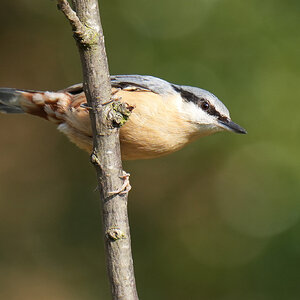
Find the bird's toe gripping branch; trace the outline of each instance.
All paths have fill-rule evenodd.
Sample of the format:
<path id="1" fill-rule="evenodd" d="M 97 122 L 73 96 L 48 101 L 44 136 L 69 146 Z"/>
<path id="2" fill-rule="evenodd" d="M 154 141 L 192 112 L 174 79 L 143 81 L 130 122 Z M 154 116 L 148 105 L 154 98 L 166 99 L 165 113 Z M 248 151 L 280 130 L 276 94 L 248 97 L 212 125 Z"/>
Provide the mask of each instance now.
<path id="1" fill-rule="evenodd" d="M 131 174 L 127 173 L 123 170 L 120 179 L 123 179 L 124 182 L 120 188 L 114 191 L 108 192 L 109 197 L 110 196 L 119 195 L 124 195 L 128 193 L 131 189 L 133 187 L 131 187 L 129 179 L 130 175 Z M 92 163 L 97 165 L 101 166 L 101 164 L 96 154 L 93 151 L 90 158 Z M 97 188 L 96 189 L 97 191 Z"/>
<path id="2" fill-rule="evenodd" d="M 118 195 L 123 195 L 128 193 L 131 189 L 132 188 L 129 181 L 130 174 L 128 173 L 126 173 L 123 169 L 123 173 L 122 176 L 119 177 L 124 180 L 123 184 L 122 185 L 118 190 L 109 192 L 109 194 L 110 196 L 120 194 Z"/>
<path id="3" fill-rule="evenodd" d="M 103 106 L 107 105 L 113 102 L 121 101 L 122 99 L 122 97 L 117 95 L 117 93 L 122 89 L 118 88 L 116 90 L 112 91 L 111 96 L 111 97 L 108 101 L 104 102 L 101 103 L 102 107 Z"/>

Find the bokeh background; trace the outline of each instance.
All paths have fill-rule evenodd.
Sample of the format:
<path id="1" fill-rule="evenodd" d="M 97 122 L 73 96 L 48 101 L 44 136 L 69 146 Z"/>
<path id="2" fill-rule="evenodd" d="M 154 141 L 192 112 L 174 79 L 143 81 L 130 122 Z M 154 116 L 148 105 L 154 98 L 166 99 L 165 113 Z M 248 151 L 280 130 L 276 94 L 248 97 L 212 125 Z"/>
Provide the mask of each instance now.
<path id="1" fill-rule="evenodd" d="M 300 186 L 299 137 L 300 81 L 300 2 L 296 0 L 247 0 L 171 0 L 123 0 L 107 1 L 100 2 L 111 74 L 149 74 L 163 78 L 171 82 L 202 87 L 215 93 L 230 109 L 232 118 L 248 130 L 248 135 L 244 136 L 227 133 L 220 133 L 203 139 L 170 156 L 148 161 L 125 162 L 123 167 L 130 173 L 133 190 L 130 194 L 129 209 L 137 283 L 141 299 L 172 300 L 193 299 L 216 300 L 292 300 L 300 298 Z M 48 122 L 35 117 L 19 115 L 0 115 L 0 298 L 10 300 L 43 299 L 47 300 L 110 299 L 105 267 L 98 198 L 94 170 L 90 164 L 88 155 L 74 146 Z M 81 69 L 77 52 L 68 23 L 57 9 L 55 1 L 25 0 L 1 2 L 0 19 L 0 86 L 45 90 L 56 90 L 81 81 Z"/>

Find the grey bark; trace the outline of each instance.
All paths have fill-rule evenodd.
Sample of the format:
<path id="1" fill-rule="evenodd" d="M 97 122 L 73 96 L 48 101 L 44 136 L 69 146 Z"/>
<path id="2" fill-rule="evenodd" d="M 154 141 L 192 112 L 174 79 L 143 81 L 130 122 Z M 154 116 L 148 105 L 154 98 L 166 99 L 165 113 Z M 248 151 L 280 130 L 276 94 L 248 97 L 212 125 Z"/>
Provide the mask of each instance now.
<path id="1" fill-rule="evenodd" d="M 118 110 L 119 106 L 109 102 L 111 98 L 111 89 L 107 59 L 97 0 L 72 0 L 73 9 L 66 0 L 57 0 L 59 9 L 64 13 L 72 26 L 74 37 L 77 42 L 82 64 L 84 88 L 90 112 L 93 134 L 94 148 L 90 159 L 95 165 L 102 206 L 102 215 L 107 265 L 113 300 L 138 300 L 135 281 L 131 248 L 131 243 L 127 210 L 127 203 L 128 191 L 125 183 L 129 184 L 128 176 L 124 176 L 120 154 L 119 127 L 123 122 L 122 117 L 129 113 Z"/>

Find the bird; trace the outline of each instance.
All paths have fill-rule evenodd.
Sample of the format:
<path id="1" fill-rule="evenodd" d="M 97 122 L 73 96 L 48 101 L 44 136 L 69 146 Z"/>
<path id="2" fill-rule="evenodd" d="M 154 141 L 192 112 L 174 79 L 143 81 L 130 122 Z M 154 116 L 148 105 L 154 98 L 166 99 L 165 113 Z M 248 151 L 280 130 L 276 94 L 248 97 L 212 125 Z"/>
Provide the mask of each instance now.
<path id="1" fill-rule="evenodd" d="M 220 131 L 229 131 L 241 134 L 247 134 L 246 130 L 231 120 L 229 112 L 225 105 L 213 94 L 201 88 L 174 84 L 159 78 L 147 75 L 110 75 L 112 94 L 117 98 L 134 108 L 128 121 L 120 128 L 120 140 L 122 160 L 150 159 L 173 153 L 201 137 L 207 136 Z M 25 113 L 41 117 L 58 125 L 58 130 L 65 134 L 71 141 L 84 150 L 91 152 L 93 143 L 92 132 L 89 115 L 89 109 L 83 88 L 83 84 L 76 84 L 56 92 L 27 90 L 8 88 L 0 88 L 0 113 Z"/>

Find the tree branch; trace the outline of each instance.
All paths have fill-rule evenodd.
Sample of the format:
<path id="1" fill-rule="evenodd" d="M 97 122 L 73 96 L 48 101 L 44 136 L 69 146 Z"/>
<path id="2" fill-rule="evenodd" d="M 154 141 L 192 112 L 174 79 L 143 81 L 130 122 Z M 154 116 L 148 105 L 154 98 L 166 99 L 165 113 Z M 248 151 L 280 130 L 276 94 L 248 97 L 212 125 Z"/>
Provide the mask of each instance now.
<path id="1" fill-rule="evenodd" d="M 128 175 L 122 169 L 119 138 L 119 128 L 128 117 L 131 109 L 122 104 L 111 103 L 111 89 L 107 58 L 105 50 L 104 39 L 97 0 L 72 0 L 74 11 L 66 0 L 57 0 L 58 7 L 64 14 L 70 23 L 77 43 L 81 59 L 84 83 L 84 89 L 88 104 L 91 108 L 90 113 L 93 135 L 94 146 L 91 160 L 95 166 L 97 173 L 98 187 L 102 204 L 102 217 L 107 260 L 108 272 L 112 290 L 112 299 L 117 300 L 137 300 L 138 298 L 135 284 L 128 217 L 127 212 L 127 201 L 129 182 Z"/>

